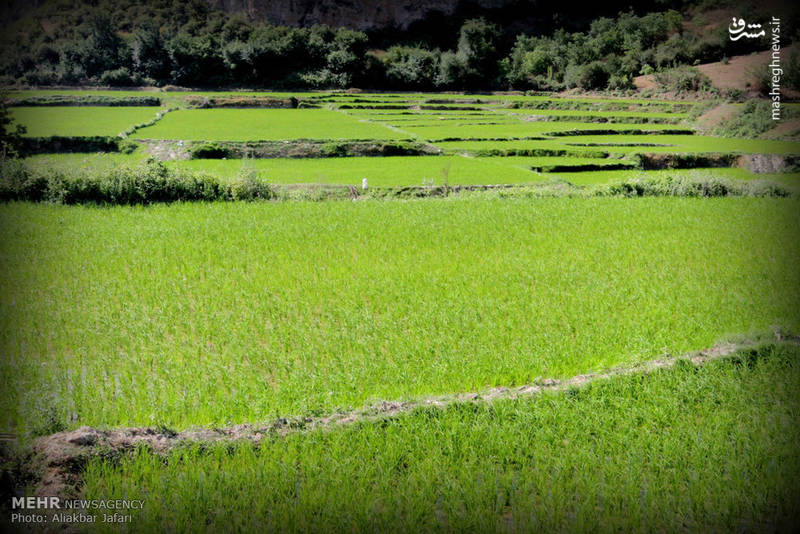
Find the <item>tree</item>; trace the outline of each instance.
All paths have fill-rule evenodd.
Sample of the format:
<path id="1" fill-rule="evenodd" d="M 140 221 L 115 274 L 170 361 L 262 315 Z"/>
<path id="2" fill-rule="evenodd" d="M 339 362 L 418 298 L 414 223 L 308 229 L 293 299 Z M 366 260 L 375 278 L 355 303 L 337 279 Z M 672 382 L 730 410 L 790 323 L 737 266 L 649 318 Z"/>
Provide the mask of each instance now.
<path id="1" fill-rule="evenodd" d="M 221 51 L 217 40 L 213 34 L 205 34 L 194 37 L 185 32 L 180 32 L 169 42 L 168 49 L 172 66 L 171 77 L 176 83 L 190 85 L 208 85 L 225 83 L 225 70 Z"/>
<path id="2" fill-rule="evenodd" d="M 442 53 L 440 57 L 438 73 L 436 79 L 436 87 L 449 89 L 463 86 L 465 77 L 466 67 L 464 60 L 456 53 L 451 51 L 447 51 Z"/>
<path id="3" fill-rule="evenodd" d="M 84 29 L 80 32 L 83 38 L 75 43 L 77 55 L 86 75 L 90 77 L 98 75 L 107 70 L 116 69 L 125 65 L 129 56 L 129 49 L 118 35 L 116 26 L 111 18 L 101 11 L 91 13 Z"/>
<path id="4" fill-rule="evenodd" d="M 466 21 L 461 27 L 456 55 L 465 65 L 465 76 L 464 81 L 467 86 L 474 87 L 486 86 L 493 82 L 498 72 L 498 61 L 499 57 L 498 44 L 501 35 L 499 27 L 482 19 L 472 19 Z"/>
<path id="5" fill-rule="evenodd" d="M 130 44 L 134 69 L 142 76 L 158 81 L 164 81 L 168 79 L 170 74 L 170 60 L 166 45 L 157 26 L 149 22 L 145 22 L 134 31 Z"/>
<path id="6" fill-rule="evenodd" d="M 436 78 L 439 71 L 439 52 L 427 50 L 422 48 L 401 46 L 393 46 L 387 52 L 383 59 L 385 66 L 386 78 L 392 87 L 422 90 L 434 88 L 436 82 Z"/>
<path id="7" fill-rule="evenodd" d="M 22 136 L 26 131 L 25 127 L 20 124 L 16 124 L 12 130 L 13 119 L 11 117 L 6 104 L 6 95 L 0 95 L 0 154 L 3 159 L 17 157 L 21 148 Z"/>

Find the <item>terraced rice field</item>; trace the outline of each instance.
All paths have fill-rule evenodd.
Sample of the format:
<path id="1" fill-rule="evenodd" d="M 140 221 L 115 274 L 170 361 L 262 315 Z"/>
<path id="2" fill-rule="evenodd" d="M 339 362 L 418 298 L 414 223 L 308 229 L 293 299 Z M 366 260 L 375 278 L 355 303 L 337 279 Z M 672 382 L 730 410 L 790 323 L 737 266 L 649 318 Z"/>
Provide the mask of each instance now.
<path id="1" fill-rule="evenodd" d="M 180 110 L 168 114 L 155 125 L 140 130 L 134 135 L 138 138 L 154 139 L 248 141 L 309 139 L 326 140 L 349 139 L 396 139 L 408 136 L 381 125 L 362 122 L 331 110 L 312 109 L 308 110 L 289 110 L 216 109 L 212 110 Z"/>
<path id="2" fill-rule="evenodd" d="M 582 185 L 632 174 L 614 174 L 603 167 L 625 173 L 640 165 L 638 154 L 729 155 L 753 154 L 799 156 L 797 143 L 789 141 L 723 138 L 694 134 L 689 116 L 693 103 L 631 99 L 569 98 L 509 95 L 338 94 L 334 93 L 206 93 L 162 93 L 164 106 L 172 110 L 150 126 L 138 128 L 129 138 L 139 142 L 140 149 L 128 157 L 109 155 L 109 165 L 100 160 L 53 154 L 31 158 L 31 164 L 61 165 L 68 168 L 94 166 L 98 169 L 126 162 L 135 163 L 152 151 L 157 158 L 188 158 L 193 142 L 232 143 L 284 142 L 290 158 L 255 159 L 251 161 L 211 160 L 178 161 L 170 164 L 208 172 L 226 179 L 246 172 L 274 184 L 312 183 L 359 186 L 365 177 L 372 187 L 436 185 L 525 184 L 559 179 Z M 15 109 L 14 113 L 29 128 L 28 136 L 63 135 L 115 135 L 153 118 L 154 108 L 39 107 Z M 303 158 L 301 143 L 308 141 L 331 144 L 360 141 L 379 143 L 414 142 L 428 144 L 428 155 L 399 155 L 389 158 Z M 294 96 L 301 105 L 301 109 L 185 109 L 188 103 L 207 98 L 287 99 Z M 775 178 L 775 169 L 752 169 L 742 162 L 738 168 L 708 171 L 709 176 L 750 179 L 759 173 Z M 788 171 L 776 181 L 793 186 L 797 175 Z M 16 97 L 30 96 L 36 92 L 19 92 Z M 737 164 L 730 158 L 724 165 Z"/>
<path id="3" fill-rule="evenodd" d="M 799 377 L 796 352 L 771 352 L 754 362 L 726 362 L 698 370 L 690 365 L 645 378 L 627 377 L 579 391 L 533 399 L 421 409 L 393 420 L 373 422 L 335 431 L 316 431 L 263 442 L 260 447 L 242 446 L 209 450 L 188 446 L 163 459 L 140 452 L 118 464 L 93 461 L 87 469 L 86 495 L 97 498 L 112 495 L 165 495 L 136 518 L 141 528 L 175 528 L 188 531 L 249 530 L 256 528 L 296 531 L 462 531 L 501 532 L 618 530 L 644 532 L 655 526 L 701 531 L 760 530 L 792 530 L 800 499 L 795 481 L 800 472 L 797 454 Z"/>
<path id="4" fill-rule="evenodd" d="M 766 330 L 775 324 L 796 332 L 800 326 L 800 274 L 792 267 L 800 261 L 800 247 L 792 231 L 800 225 L 798 201 L 775 199 L 542 199 L 537 203 L 482 199 L 379 204 L 327 203 L 233 204 L 94 209 L 36 205 L 1 206 L 4 280 L 2 289 L 4 412 L 26 431 L 47 424 L 51 415 L 72 429 L 82 425 L 134 426 L 160 423 L 177 427 L 264 420 L 277 415 L 359 406 L 373 399 L 397 399 L 531 382 L 538 376 L 560 377 L 707 347 L 729 334 Z"/>
<path id="5" fill-rule="evenodd" d="M 170 92 L 153 107 L 13 107 L 37 153 L 3 166 L 0 212 L 0 430 L 18 436 L 14 492 L 145 500 L 129 525 L 81 524 L 77 531 L 247 532 L 256 529 L 298 532 L 733 531 L 791 530 L 798 515 L 800 379 L 800 204 L 797 142 L 713 137 L 693 131 L 693 102 L 509 95 Z M 51 136 L 106 136 L 117 152 L 89 153 L 44 139 Z M 649 193 L 630 182 L 688 178 L 699 188 Z M 297 109 L 196 108 L 201 105 L 233 105 L 244 100 L 298 104 Z M 344 196 L 269 196 L 280 191 L 344 191 Z M 732 184 L 766 184 L 749 196 L 728 196 Z M 209 196 L 169 197 L 182 187 Z M 94 92 L 101 96 L 140 97 L 138 92 Z M 451 192 L 456 185 L 502 187 Z M 70 94 L 21 91 L 17 96 Z"/>
<path id="6" fill-rule="evenodd" d="M 31 137 L 66 136 L 116 136 L 134 125 L 143 123 L 153 120 L 159 108 L 147 107 L 92 107 L 88 106 L 72 107 L 44 107 L 25 107 L 11 108 L 12 119 L 26 127 L 26 136 Z"/>

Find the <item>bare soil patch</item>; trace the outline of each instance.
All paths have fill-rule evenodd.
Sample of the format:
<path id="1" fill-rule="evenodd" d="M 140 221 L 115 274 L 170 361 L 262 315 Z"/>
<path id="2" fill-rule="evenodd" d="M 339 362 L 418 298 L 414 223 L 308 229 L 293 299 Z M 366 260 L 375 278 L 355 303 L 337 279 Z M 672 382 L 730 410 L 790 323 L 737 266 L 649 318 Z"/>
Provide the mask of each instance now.
<path id="1" fill-rule="evenodd" d="M 755 92 L 758 90 L 758 81 L 752 72 L 765 68 L 771 61 L 772 49 L 754 54 L 732 57 L 727 63 L 717 62 L 698 65 L 698 69 L 709 78 L 714 86 L 721 89 L 728 89 L 751 90 Z M 798 48 L 793 45 L 781 49 L 781 59 L 784 60 Z M 781 88 L 785 96 L 797 96 L 796 92 L 786 90 L 786 88 Z"/>
<path id="2" fill-rule="evenodd" d="M 696 122 L 697 126 L 704 131 L 710 131 L 724 121 L 729 119 L 735 115 L 737 110 L 737 105 L 727 103 L 726 104 L 722 104 L 711 109 L 699 117 Z"/>
<path id="3" fill-rule="evenodd" d="M 795 118 L 793 119 L 787 120 L 781 123 L 776 127 L 766 132 L 759 137 L 769 139 L 778 139 L 794 141 L 800 141 L 800 118 Z"/>
<path id="4" fill-rule="evenodd" d="M 719 89 L 735 89 L 745 91 L 752 95 L 757 95 L 759 91 L 759 82 L 754 73 L 766 67 L 772 59 L 772 49 L 756 53 L 731 57 L 726 63 L 720 62 L 715 62 L 697 65 L 697 69 L 711 80 L 712 85 Z M 638 90 L 649 89 L 657 89 L 659 86 L 652 74 L 633 77 L 633 82 Z M 800 99 L 800 92 L 791 90 L 782 86 L 781 91 L 784 98 L 793 100 Z M 796 45 L 790 45 L 781 49 L 781 60 L 786 61 L 791 53 L 798 49 Z"/>

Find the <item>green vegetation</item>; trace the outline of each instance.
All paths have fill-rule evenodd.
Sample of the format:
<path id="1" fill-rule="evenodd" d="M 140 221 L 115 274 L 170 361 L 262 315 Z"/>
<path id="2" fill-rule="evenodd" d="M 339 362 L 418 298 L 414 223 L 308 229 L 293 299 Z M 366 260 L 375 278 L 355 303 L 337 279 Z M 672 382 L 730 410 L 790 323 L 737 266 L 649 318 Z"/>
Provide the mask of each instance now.
<path id="1" fill-rule="evenodd" d="M 126 96 L 110 95 L 101 95 L 96 92 L 69 95 L 58 93 L 60 94 L 49 95 L 44 92 L 29 92 L 24 96 L 18 96 L 9 100 L 9 105 L 18 106 L 132 106 L 140 107 L 145 106 L 161 106 L 162 102 L 157 96 L 130 95 Z"/>
<path id="2" fill-rule="evenodd" d="M 436 145 L 447 152 L 466 152 L 478 155 L 495 151 L 514 151 L 551 149 L 556 150 L 609 152 L 617 154 L 648 153 L 724 153 L 729 152 L 746 154 L 750 153 L 777 154 L 781 155 L 800 154 L 800 146 L 795 142 L 755 139 L 729 138 L 695 135 L 583 135 L 541 140 L 485 141 L 461 141 L 437 142 Z"/>
<path id="3" fill-rule="evenodd" d="M 24 126 L 15 123 L 9 112 L 4 98 L 0 98 L 0 154 L 2 154 L 2 162 L 9 158 L 18 157 L 21 149 L 22 137 L 26 130 Z"/>
<path id="4" fill-rule="evenodd" d="M 618 0 L 574 8 L 555 3 L 511 2 L 505 10 L 452 0 L 416 21 L 417 1 L 399 25 L 362 31 L 324 26 L 289 28 L 264 22 L 264 8 L 333 20 L 341 13 L 257 1 L 238 14 L 241 2 L 155 0 L 14 2 L 1 8 L 0 84 L 7 87 L 0 104 L 0 407 L 0 499 L 43 492 L 97 499 L 145 499 L 127 531 L 520 532 L 789 531 L 800 514 L 800 269 L 800 144 L 759 138 L 792 139 L 791 124 L 774 130 L 769 101 L 750 99 L 741 91 L 716 89 L 695 65 L 769 48 L 767 38 L 732 41 L 727 34 L 731 3 L 664 1 L 635 9 Z M 732 14 L 760 23 L 779 15 L 783 47 L 800 39 L 792 8 L 768 4 Z M 800 55 L 786 55 L 783 86 L 797 88 Z M 634 95 L 633 77 L 648 74 L 659 86 Z M 128 90 L 34 89 L 43 86 L 127 86 Z M 652 362 L 709 347 L 700 358 Z M 800 105 L 783 102 L 782 119 L 797 118 Z M 729 354 L 739 339 L 761 342 Z M 76 530 L 117 531 L 100 525 Z"/>
<path id="5" fill-rule="evenodd" d="M 430 141 L 465 140 L 475 139 L 488 140 L 521 139 L 541 136 L 556 135 L 568 136 L 577 135 L 582 132 L 618 132 L 623 133 L 636 132 L 649 133 L 662 131 L 675 134 L 676 126 L 668 124 L 636 124 L 614 123 L 590 123 L 566 121 L 561 122 L 533 121 L 534 122 L 511 124 L 477 124 L 461 127 L 446 125 L 439 125 L 408 127 L 402 127 L 408 133 Z"/>
<path id="6" fill-rule="evenodd" d="M 167 167 L 206 174 L 223 184 L 235 181 L 244 176 L 274 184 L 325 184 L 361 186 L 361 180 L 367 177 L 369 188 L 432 185 L 469 185 L 522 184 L 548 181 L 556 177 L 565 179 L 574 184 L 609 184 L 632 178 L 655 179 L 666 176 L 687 176 L 701 181 L 711 178 L 725 178 L 733 180 L 749 180 L 762 179 L 798 186 L 798 173 L 783 173 L 765 174 L 734 167 L 656 170 L 644 171 L 633 168 L 634 162 L 610 158 L 552 157 L 534 157 L 518 156 L 473 158 L 457 156 L 398 156 L 387 157 L 228 159 L 204 159 L 169 161 L 164 163 Z M 128 154 L 50 154 L 31 157 L 24 160 L 24 167 L 34 174 L 45 177 L 51 175 L 75 176 L 82 175 L 89 179 L 101 180 L 104 173 L 116 170 L 136 173 L 136 165 L 146 157 L 143 153 Z M 631 165 L 631 170 L 589 170 L 597 167 L 622 165 Z M 557 168 L 575 166 L 578 171 L 570 172 Z M 9 167 L 5 172 L 9 176 L 13 173 Z M 536 173 L 533 169 L 545 170 Z"/>
<path id="7" fill-rule="evenodd" d="M 28 451 L 33 438 L 86 425 L 103 428 L 151 426 L 167 434 L 194 426 L 260 425 L 258 445 L 209 443 L 179 447 L 161 458 L 149 450 L 97 445 L 60 464 L 79 497 L 140 497 L 148 503 L 130 530 L 247 531 L 252 524 L 298 531 L 597 530 L 722 530 L 783 527 L 797 512 L 796 388 L 799 350 L 781 344 L 697 369 L 688 363 L 647 377 L 621 377 L 577 391 L 520 400 L 463 402 L 444 409 L 417 409 L 391 420 L 366 419 L 351 426 L 314 430 L 308 420 L 408 400 L 518 386 L 685 353 L 742 335 L 767 331 L 800 332 L 800 199 L 800 174 L 797 170 L 797 143 L 689 135 L 702 105 L 599 98 L 567 99 L 517 95 L 283 94 L 162 93 L 163 108 L 149 108 L 146 119 L 129 115 L 143 108 L 8 107 L 45 133 L 62 132 L 69 136 L 20 137 L 3 107 L 3 138 L 29 156 L 0 162 L 0 406 L 7 417 L 3 430 L 20 434 L 20 456 L 2 460 L 2 476 L 17 493 L 30 493 L 53 454 Z M 208 105 L 291 105 L 297 109 L 188 109 Z M 96 96 L 88 92 L 41 98 L 85 102 Z M 82 120 L 70 125 L 67 110 Z"/>
<path id="8" fill-rule="evenodd" d="M 231 178 L 251 168 L 258 177 L 268 182 L 289 184 L 298 183 L 360 185 L 363 178 L 367 178 L 371 187 L 418 185 L 509 183 L 524 183 L 543 179 L 532 172 L 529 167 L 516 165 L 509 161 L 499 161 L 453 156 L 449 157 L 412 156 L 408 157 L 360 157 L 313 159 L 270 159 L 248 160 L 200 160 L 176 162 L 174 166 L 207 172 L 225 179 Z"/>
<path id="9" fill-rule="evenodd" d="M 3 397 L 0 406 L 18 433 L 43 433 L 86 425 L 220 425 L 364 405 L 373 399 L 398 399 L 531 382 L 538 376 L 561 377 L 709 346 L 728 334 L 779 327 L 800 331 L 800 288 L 797 199 L 592 198 L 514 199 L 469 198 L 417 202 L 365 202 L 180 204 L 142 208 L 88 208 L 16 203 L 0 205 L 0 273 L 0 342 Z"/>
<path id="10" fill-rule="evenodd" d="M 35 86 L 60 85 L 160 86 L 330 88 L 363 87 L 396 90 L 505 89 L 561 90 L 565 88 L 631 90 L 635 75 L 664 72 L 769 48 L 769 37 L 730 41 L 724 24 L 696 23 L 688 15 L 702 16 L 726 5 L 705 4 L 690 10 L 685 2 L 666 1 L 634 12 L 623 1 L 584 6 L 579 15 L 561 5 L 516 5 L 514 23 L 494 10 L 466 10 L 460 16 L 423 19 L 401 29 L 364 32 L 318 25 L 306 29 L 276 26 L 241 13 L 224 12 L 199 2 L 121 0 L 113 2 L 46 2 L 28 10 L 28 16 L 6 25 L 0 41 L 0 81 Z M 773 15 L 792 21 L 792 10 L 754 6 L 748 16 L 766 21 Z M 790 24 L 782 34 L 788 43 L 797 40 L 797 30 Z M 789 60 L 787 82 L 794 83 L 796 61 Z M 681 73 L 672 79 L 682 86 L 691 78 Z M 471 17 L 484 13 L 495 21 L 462 16 L 471 11 Z M 518 28 L 537 28 L 535 35 L 522 34 Z M 542 21 L 553 21 L 546 26 L 550 34 L 541 34 Z"/>
<path id="11" fill-rule="evenodd" d="M 535 398 L 419 409 L 405 416 L 326 431 L 315 431 L 265 439 L 258 445 L 185 447 L 163 459 L 143 450 L 119 463 L 93 460 L 86 471 L 86 495 L 90 498 L 146 498 L 146 511 L 134 516 L 135 530 L 172 528 L 179 532 L 251 531 L 255 518 L 260 529 L 305 532 L 334 531 L 503 532 L 556 531 L 585 532 L 610 531 L 646 532 L 652 529 L 703 531 L 792 530 L 798 513 L 800 464 L 796 445 L 800 439 L 800 351 L 794 347 L 771 347 L 698 368 L 688 363 L 647 376 L 619 377 L 578 390 Z"/>
<path id="12" fill-rule="evenodd" d="M 228 157 L 231 155 L 229 149 L 217 143 L 203 143 L 191 147 L 190 154 L 193 159 L 200 159 L 204 158 L 209 159 L 223 159 Z"/>
<path id="13" fill-rule="evenodd" d="M 275 140 L 294 139 L 402 139 L 410 136 L 375 123 L 361 122 L 342 113 L 330 110 L 314 109 L 306 110 L 284 109 L 200 109 L 196 110 L 179 110 L 167 114 L 154 125 L 137 131 L 133 137 L 148 139 L 170 139 L 211 141 L 215 140 L 226 141 Z"/>
<path id="14" fill-rule="evenodd" d="M 36 137 L 63 136 L 115 136 L 137 124 L 151 120 L 156 117 L 157 108 L 151 107 L 14 107 L 9 109 L 12 119 L 26 128 L 25 136 Z"/>
<path id="15" fill-rule="evenodd" d="M 0 178 L 0 199 L 42 201 L 70 204 L 81 203 L 126 204 L 199 200 L 227 200 L 260 198 L 236 191 L 244 184 L 260 192 L 273 191 L 266 196 L 287 199 L 329 199 L 350 197 L 381 198 L 396 196 L 439 196 L 515 186 L 509 195 L 536 196 L 731 196 L 786 196 L 799 192 L 798 173 L 761 174 L 738 168 L 671 169 L 642 171 L 633 167 L 633 162 L 612 159 L 555 157 L 504 157 L 498 158 L 432 157 L 230 160 L 184 160 L 165 162 L 149 159 L 139 166 L 146 155 L 140 153 L 99 155 L 65 154 L 38 156 L 4 165 Z M 360 191 L 361 181 L 368 179 L 368 191 Z M 275 190 L 270 184 L 287 186 Z"/>
<path id="16" fill-rule="evenodd" d="M 656 82 L 664 89 L 677 94 L 704 91 L 711 91 L 712 87 L 710 79 L 699 71 L 697 68 L 689 66 L 683 66 L 655 73 L 654 77 Z"/>
<path id="17" fill-rule="evenodd" d="M 786 185 L 790 190 L 797 191 L 800 187 L 800 173 L 756 173 L 740 168 L 722 168 L 678 169 L 653 170 L 645 171 L 636 169 L 632 170 L 602 170 L 578 172 L 555 172 L 549 177 L 562 179 L 576 185 L 609 184 L 630 179 L 658 181 L 663 178 L 685 179 L 711 182 L 716 178 L 727 179 L 735 181 L 765 180 Z"/>
<path id="18" fill-rule="evenodd" d="M 776 127 L 776 122 L 773 118 L 771 101 L 751 99 L 744 104 L 733 117 L 726 120 L 715 129 L 714 134 L 729 137 L 755 137 Z M 800 110 L 785 106 L 778 118 L 789 119 L 800 116 Z"/>

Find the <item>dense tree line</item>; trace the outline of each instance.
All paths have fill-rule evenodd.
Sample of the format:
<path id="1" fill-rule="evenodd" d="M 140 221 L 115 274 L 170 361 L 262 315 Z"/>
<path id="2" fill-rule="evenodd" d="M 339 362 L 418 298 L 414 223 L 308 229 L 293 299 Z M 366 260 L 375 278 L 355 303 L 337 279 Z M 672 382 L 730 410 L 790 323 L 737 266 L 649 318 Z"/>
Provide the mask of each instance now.
<path id="1" fill-rule="evenodd" d="M 635 76 L 679 66 L 719 60 L 725 57 L 767 47 L 765 42 L 729 41 L 726 24 L 707 34 L 685 31 L 683 15 L 673 10 L 639 16 L 631 12 L 594 20 L 587 32 L 570 33 L 559 29 L 549 36 L 519 35 L 513 45 L 506 43 L 500 27 L 482 19 L 467 20 L 459 30 L 456 48 L 445 51 L 420 44 L 401 43 L 384 50 L 372 50 L 369 37 L 363 32 L 325 27 L 293 28 L 253 22 L 209 8 L 204 1 L 153 0 L 145 4 L 129 3 L 124 9 L 105 6 L 74 12 L 47 28 L 42 19 L 23 21 L 3 39 L 0 60 L 0 84 L 51 85 L 89 84 L 119 86 L 145 85 L 216 86 L 287 88 L 342 88 L 351 86 L 402 90 L 485 89 L 629 89 Z"/>

